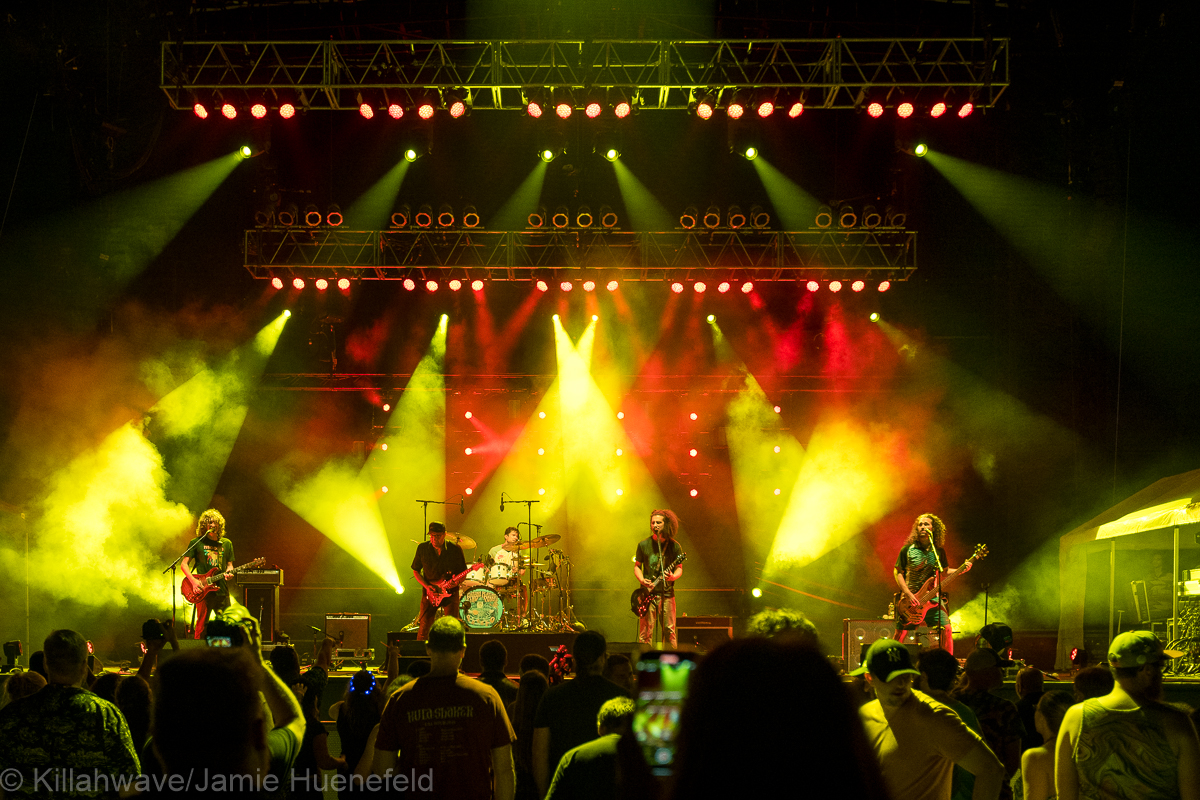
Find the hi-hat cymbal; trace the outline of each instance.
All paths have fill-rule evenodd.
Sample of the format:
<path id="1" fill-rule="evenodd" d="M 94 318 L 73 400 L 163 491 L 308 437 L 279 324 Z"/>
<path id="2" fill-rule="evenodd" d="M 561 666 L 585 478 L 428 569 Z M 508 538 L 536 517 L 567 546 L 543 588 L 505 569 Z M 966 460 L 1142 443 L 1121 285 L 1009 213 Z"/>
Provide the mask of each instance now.
<path id="1" fill-rule="evenodd" d="M 503 549 L 511 552 L 515 551 L 541 548 L 559 541 L 562 537 L 556 534 L 548 534 L 525 542 L 521 542 L 513 544 L 508 544 L 502 545 Z"/>
<path id="2" fill-rule="evenodd" d="M 465 535 L 447 532 L 446 536 L 446 540 L 450 542 L 458 544 L 462 549 L 472 549 L 476 547 L 476 541 Z"/>

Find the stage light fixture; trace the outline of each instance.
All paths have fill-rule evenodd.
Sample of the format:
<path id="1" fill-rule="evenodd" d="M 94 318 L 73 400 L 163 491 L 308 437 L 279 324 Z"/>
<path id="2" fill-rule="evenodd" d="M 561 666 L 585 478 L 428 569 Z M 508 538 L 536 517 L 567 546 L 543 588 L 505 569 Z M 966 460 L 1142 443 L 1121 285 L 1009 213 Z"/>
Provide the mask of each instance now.
<path id="1" fill-rule="evenodd" d="M 426 290 L 432 293 L 438 291 L 439 287 L 439 283 L 435 280 L 430 279 L 426 281 L 425 286 Z"/>
<path id="2" fill-rule="evenodd" d="M 403 286 L 406 291 L 414 291 L 416 287 L 415 281 L 411 278 L 405 278 L 402 283 Z"/>
<path id="3" fill-rule="evenodd" d="M 432 207 L 428 204 L 422 204 L 415 215 L 414 220 L 415 224 L 420 228 L 429 228 L 433 224 Z"/>
<path id="4" fill-rule="evenodd" d="M 304 220 L 306 225 L 310 227 L 316 227 L 322 224 L 323 217 L 316 204 L 307 204 L 305 208 L 305 215 Z"/>
<path id="5" fill-rule="evenodd" d="M 717 291 L 722 294 L 727 293 L 732 287 L 730 281 L 721 281 L 717 287 Z"/>
<path id="6" fill-rule="evenodd" d="M 596 287 L 596 281 L 589 279 L 585 279 L 582 284 L 582 287 L 585 292 L 593 292 Z"/>
<path id="7" fill-rule="evenodd" d="M 295 116 L 296 110 L 295 105 L 290 102 L 282 102 L 279 107 L 279 114 L 282 119 L 291 119 Z"/>
<path id="8" fill-rule="evenodd" d="M 566 206 L 561 205 L 556 208 L 554 213 L 551 218 L 551 223 L 555 228 L 560 229 L 567 227 L 570 221 L 569 212 Z"/>
<path id="9" fill-rule="evenodd" d="M 673 293 L 679 294 L 683 292 L 684 288 L 683 283 L 676 281 L 671 284 L 670 288 Z"/>
<path id="10" fill-rule="evenodd" d="M 864 228 L 873 229 L 879 226 L 883 220 L 877 209 L 874 205 L 869 204 L 864 206 L 862 217 L 862 224 Z"/>
<path id="11" fill-rule="evenodd" d="M 886 280 L 880 283 L 876 289 L 880 292 L 887 292 L 890 288 L 891 282 Z"/>
<path id="12" fill-rule="evenodd" d="M 462 281 L 456 278 L 449 280 L 447 285 L 450 290 L 454 292 L 458 292 L 462 287 Z"/>
<path id="13" fill-rule="evenodd" d="M 801 116 L 804 110 L 804 104 L 802 100 L 796 98 L 788 107 L 787 114 L 790 119 L 795 119 Z"/>
<path id="14" fill-rule="evenodd" d="M 607 282 L 606 287 L 609 292 L 615 292 L 619 287 L 619 283 L 616 279 L 611 279 Z"/>
<path id="15" fill-rule="evenodd" d="M 572 291 L 573 287 L 573 283 L 570 281 L 562 281 L 560 284 L 560 290 L 564 292 L 568 292 Z"/>
<path id="16" fill-rule="evenodd" d="M 907 119 L 911 117 L 915 111 L 915 108 L 912 102 L 904 101 L 897 106 L 896 111 L 898 117 L 902 119 Z"/>
<path id="17" fill-rule="evenodd" d="M 615 148 L 609 148 L 603 152 L 603 157 L 610 162 L 616 161 L 620 156 L 620 152 Z"/>
<path id="18" fill-rule="evenodd" d="M 857 215 L 852 206 L 848 202 L 839 208 L 838 221 L 840 227 L 844 229 L 853 228 L 857 223 Z"/>
<path id="19" fill-rule="evenodd" d="M 752 227 L 756 229 L 764 229 L 770 224 L 770 214 L 759 205 L 755 205 L 750 208 L 749 221 Z"/>
<path id="20" fill-rule="evenodd" d="M 399 120 L 403 118 L 404 114 L 404 107 L 399 103 L 394 101 L 388 104 L 387 110 L 389 117 L 395 120 Z"/>
<path id="21" fill-rule="evenodd" d="M 752 292 L 754 288 L 754 285 L 752 281 L 746 281 L 741 284 L 740 291 L 744 294 L 748 294 Z"/>
<path id="22" fill-rule="evenodd" d="M 735 120 L 741 119 L 745 112 L 748 102 L 746 98 L 746 93 L 742 90 L 735 90 L 731 99 L 726 106 L 726 113 L 729 118 Z"/>
<path id="23" fill-rule="evenodd" d="M 269 203 L 266 206 L 255 210 L 254 215 L 255 226 L 261 228 L 266 227 L 270 225 L 274 216 L 273 212 L 273 208 Z"/>
<path id="24" fill-rule="evenodd" d="M 536 119 L 542 117 L 544 110 L 543 101 L 539 93 L 529 95 L 526 99 L 525 109 L 527 114 L 531 117 Z"/>
<path id="25" fill-rule="evenodd" d="M 774 112 L 774 102 L 771 100 L 765 100 L 757 103 L 756 106 L 756 112 L 760 118 L 767 118 Z"/>
<path id="26" fill-rule="evenodd" d="M 544 293 L 548 291 L 549 287 L 548 283 L 542 279 L 538 279 L 535 283 L 535 288 L 539 291 Z"/>
<path id="27" fill-rule="evenodd" d="M 852 282 L 851 286 L 851 290 L 857 293 L 862 291 L 865 287 L 865 281 L 859 279 Z"/>
<path id="28" fill-rule="evenodd" d="M 831 292 L 836 293 L 840 292 L 842 288 L 842 284 L 839 280 L 834 280 L 830 282 L 828 287 Z"/>
<path id="29" fill-rule="evenodd" d="M 328 289 L 328 280 L 324 278 L 318 278 L 314 284 L 317 289 L 322 292 Z"/>
<path id="30" fill-rule="evenodd" d="M 404 157 L 406 161 L 410 163 L 415 162 L 419 156 L 418 152 L 414 148 L 409 148 L 404 151 Z"/>
<path id="31" fill-rule="evenodd" d="M 739 229 L 745 226 L 747 219 L 738 205 L 733 205 L 728 208 L 727 215 L 727 222 L 729 227 L 735 229 Z"/>
<path id="32" fill-rule="evenodd" d="M 292 282 L 292 286 L 297 290 L 303 290 L 305 286 L 305 281 L 300 277 L 295 277 Z"/>
<path id="33" fill-rule="evenodd" d="M 697 98 L 695 109 L 697 116 L 704 120 L 710 119 L 713 115 L 715 107 L 715 98 L 712 92 L 705 92 Z"/>
<path id="34" fill-rule="evenodd" d="M 207 119 L 209 115 L 207 108 L 201 102 L 196 102 L 193 106 L 193 112 L 195 116 L 203 120 Z"/>
<path id="35" fill-rule="evenodd" d="M 930 110 L 930 116 L 936 119 L 941 117 L 947 112 L 947 104 L 943 101 L 939 101 L 934 103 Z"/>
<path id="36" fill-rule="evenodd" d="M 251 104 L 250 111 L 251 116 L 255 119 L 260 120 L 266 117 L 267 113 L 267 108 L 263 103 L 259 102 L 252 105 Z"/>
<path id="37" fill-rule="evenodd" d="M 296 203 L 286 203 L 277 211 L 276 218 L 278 223 L 284 227 L 291 227 L 297 224 L 297 220 L 299 215 Z"/>
<path id="38" fill-rule="evenodd" d="M 698 211 L 695 206 L 687 206 L 679 218 L 680 226 L 686 230 L 694 229 L 698 221 Z"/>
<path id="39" fill-rule="evenodd" d="M 698 496 L 698 490 L 694 488 L 689 491 L 689 495 L 694 498 Z"/>
<path id="40" fill-rule="evenodd" d="M 402 204 L 391 216 L 391 225 L 395 228 L 403 228 L 408 226 L 410 219 L 411 211 L 408 204 Z"/>
<path id="41" fill-rule="evenodd" d="M 564 89 L 559 89 L 554 91 L 554 108 L 556 116 L 564 120 L 569 119 L 574 110 L 574 102 L 570 90 Z"/>
<path id="42" fill-rule="evenodd" d="M 585 115 L 590 119 L 594 119 L 600 116 L 602 109 L 602 105 L 598 98 L 591 97 L 586 101 L 585 108 Z"/>
<path id="43" fill-rule="evenodd" d="M 339 205 L 335 204 L 330 204 L 327 208 L 325 220 L 328 225 L 332 227 L 337 227 L 342 225 L 345 220 Z"/>
<path id="44" fill-rule="evenodd" d="M 880 314 L 877 312 L 872 312 L 869 316 L 869 320 L 873 322 L 878 322 L 880 319 Z"/>
<path id="45" fill-rule="evenodd" d="M 370 104 L 365 102 L 360 102 L 358 108 L 359 113 L 362 118 L 369 120 L 374 117 L 374 110 Z"/>
<path id="46" fill-rule="evenodd" d="M 820 287 L 819 283 L 815 280 L 810 280 L 806 282 L 805 287 L 809 292 L 817 292 Z"/>
<path id="47" fill-rule="evenodd" d="M 444 106 L 452 118 L 459 119 L 469 114 L 470 107 L 468 101 L 469 96 L 464 89 L 457 89 L 443 93 L 443 102 Z"/>
<path id="48" fill-rule="evenodd" d="M 629 101 L 625 99 L 620 99 L 614 106 L 614 115 L 620 119 L 625 119 L 632 113 L 633 107 Z"/>
<path id="49" fill-rule="evenodd" d="M 542 228 L 546 225 L 547 219 L 546 209 L 543 207 L 539 207 L 529 214 L 527 218 L 528 227 L 533 228 Z"/>
<path id="50" fill-rule="evenodd" d="M 884 212 L 884 227 L 904 227 L 906 223 L 906 213 L 892 206 L 887 206 Z"/>
<path id="51" fill-rule="evenodd" d="M 439 212 L 437 218 L 437 223 L 439 227 L 445 228 L 452 227 L 455 223 L 455 215 L 451 206 L 444 203 L 439 206 Z"/>
<path id="52" fill-rule="evenodd" d="M 915 146 L 914 150 L 914 154 L 918 157 L 924 157 L 928 151 L 928 147 L 924 143 L 920 143 Z"/>
<path id="53" fill-rule="evenodd" d="M 707 284 L 701 281 L 696 281 L 693 285 L 694 291 L 698 294 L 702 294 L 706 292 L 707 288 Z"/>
<path id="54" fill-rule="evenodd" d="M 284 286 L 284 281 L 279 277 L 277 276 L 272 278 L 270 283 L 273 288 L 277 290 L 281 290 Z"/>
<path id="55" fill-rule="evenodd" d="M 747 160 L 753 160 L 758 157 L 759 152 L 758 148 L 752 145 L 749 145 L 739 151 L 739 154 Z"/>
<path id="56" fill-rule="evenodd" d="M 814 224 L 819 228 L 825 229 L 831 227 L 833 220 L 832 211 L 829 205 L 821 204 L 819 207 L 814 219 Z"/>
<path id="57" fill-rule="evenodd" d="M 252 148 L 248 145 L 244 145 L 239 148 L 239 154 L 242 159 L 246 159 L 250 158 L 253 154 Z"/>
<path id="58" fill-rule="evenodd" d="M 348 291 L 350 289 L 351 283 L 349 279 L 345 278 L 340 278 L 337 282 L 338 289 L 344 292 Z"/>
<path id="59" fill-rule="evenodd" d="M 435 104 L 431 99 L 425 98 L 417 105 L 417 114 L 419 118 L 426 121 L 432 119 L 435 113 Z"/>
<path id="60" fill-rule="evenodd" d="M 873 101 L 867 107 L 867 114 L 873 118 L 880 118 L 884 112 L 884 108 L 882 104 L 876 101 Z"/>
<path id="61" fill-rule="evenodd" d="M 481 223 L 481 218 L 473 205 L 468 205 L 464 207 L 462 219 L 463 226 L 469 228 L 477 228 Z"/>
<path id="62" fill-rule="evenodd" d="M 540 151 L 539 156 L 543 162 L 550 163 L 556 158 L 557 154 L 552 148 L 544 148 Z"/>
<path id="63" fill-rule="evenodd" d="M 577 209 L 575 221 L 577 226 L 583 228 L 591 227 L 594 221 L 593 217 L 588 206 L 584 205 Z"/>
<path id="64" fill-rule="evenodd" d="M 973 103 L 969 102 L 965 102 L 959 109 L 957 113 L 959 118 L 965 118 L 969 116 L 973 113 L 974 107 Z"/>
<path id="65" fill-rule="evenodd" d="M 708 207 L 705 213 L 702 221 L 705 226 L 710 229 L 714 229 L 720 226 L 721 220 L 721 215 L 720 210 L 716 205 Z"/>
<path id="66" fill-rule="evenodd" d="M 226 102 L 221 105 L 221 112 L 224 117 L 229 120 L 234 120 L 237 116 L 237 109 L 233 104 Z"/>
<path id="67" fill-rule="evenodd" d="M 599 219 L 602 227 L 609 229 L 614 228 L 617 224 L 619 220 L 618 216 L 610 206 L 604 205 L 599 209 Z"/>
<path id="68" fill-rule="evenodd" d="M 476 279 L 471 282 L 471 287 L 474 292 L 481 292 L 484 288 L 484 281 L 480 279 Z"/>

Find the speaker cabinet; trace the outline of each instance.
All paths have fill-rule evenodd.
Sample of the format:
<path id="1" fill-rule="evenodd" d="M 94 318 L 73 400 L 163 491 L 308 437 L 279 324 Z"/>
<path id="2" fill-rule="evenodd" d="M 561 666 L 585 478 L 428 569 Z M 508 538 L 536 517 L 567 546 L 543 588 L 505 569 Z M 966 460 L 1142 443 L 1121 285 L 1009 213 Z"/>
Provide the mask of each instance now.
<path id="1" fill-rule="evenodd" d="M 885 619 L 857 620 L 843 619 L 842 654 L 847 672 L 851 672 L 862 666 L 862 657 L 873 642 L 880 639 L 895 638 L 896 630 L 894 621 Z"/>
<path id="2" fill-rule="evenodd" d="M 280 632 L 279 611 L 279 586 L 250 584 L 242 586 L 243 594 L 242 602 L 249 612 L 253 616 L 259 621 L 259 628 L 263 643 L 272 643 L 277 641 L 277 636 Z"/>
<path id="3" fill-rule="evenodd" d="M 341 641 L 337 648 L 346 649 L 365 650 L 371 647 L 369 632 L 371 614 L 348 612 L 326 613 L 325 626 L 325 634 Z"/>

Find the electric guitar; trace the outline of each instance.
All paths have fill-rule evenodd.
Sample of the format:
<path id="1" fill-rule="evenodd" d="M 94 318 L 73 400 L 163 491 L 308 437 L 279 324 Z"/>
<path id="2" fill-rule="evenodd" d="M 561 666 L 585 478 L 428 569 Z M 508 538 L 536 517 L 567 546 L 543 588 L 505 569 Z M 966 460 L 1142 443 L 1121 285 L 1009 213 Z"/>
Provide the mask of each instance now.
<path id="1" fill-rule="evenodd" d="M 639 586 L 632 594 L 630 600 L 632 612 L 639 617 L 643 617 L 649 608 L 654 593 L 666 579 L 668 575 L 672 574 L 676 568 L 686 561 L 687 557 L 686 553 L 681 552 L 675 560 L 652 584 L 650 588 Z"/>
<path id="2" fill-rule="evenodd" d="M 431 604 L 436 607 L 441 603 L 467 574 L 474 570 L 485 566 L 481 561 L 469 566 L 462 572 L 443 580 L 434 582 L 429 586 L 425 588 L 425 593 Z"/>
<path id="3" fill-rule="evenodd" d="M 929 609 L 936 607 L 943 601 L 938 595 L 937 576 L 935 575 L 927 579 L 918 591 L 914 592 L 918 605 L 914 605 L 901 593 L 895 593 L 895 611 L 898 624 L 911 625 L 920 625 Z M 969 571 L 976 561 L 989 555 L 987 545 L 977 544 L 973 553 L 953 576 L 943 578 L 940 585 L 943 589 L 961 575 Z"/>
<path id="4" fill-rule="evenodd" d="M 195 588 L 192 581 L 185 579 L 182 584 L 181 591 L 186 600 L 193 605 L 218 588 L 217 579 L 212 577 L 219 572 L 223 575 L 224 571 L 215 566 L 203 575 L 193 574 L 193 578 L 199 581 L 201 587 Z M 232 570 L 235 575 L 245 570 L 254 569 L 265 565 L 265 560 L 262 556 L 254 560 Z"/>

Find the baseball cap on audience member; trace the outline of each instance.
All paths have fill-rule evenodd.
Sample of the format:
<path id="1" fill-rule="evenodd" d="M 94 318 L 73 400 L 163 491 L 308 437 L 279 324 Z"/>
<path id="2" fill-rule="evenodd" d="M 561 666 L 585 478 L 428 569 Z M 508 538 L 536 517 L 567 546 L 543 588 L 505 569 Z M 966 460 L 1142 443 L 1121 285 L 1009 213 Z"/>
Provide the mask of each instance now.
<path id="1" fill-rule="evenodd" d="M 864 665 L 849 675 L 861 675 L 869 671 L 872 677 L 885 683 L 902 674 L 912 674 L 919 677 L 920 673 L 913 665 L 908 649 L 898 641 L 890 639 L 880 639 L 871 644 L 864 659 Z"/>
<path id="2" fill-rule="evenodd" d="M 1002 623 L 990 623 L 981 629 L 977 642 L 977 647 L 988 647 L 997 654 L 1000 667 L 1010 667 L 1015 663 L 1007 658 L 1008 652 L 1012 645 L 1013 635 L 1011 627 Z"/>
<path id="3" fill-rule="evenodd" d="M 1138 667 L 1168 658 L 1178 658 L 1185 654 L 1181 651 L 1164 649 L 1160 640 L 1151 631 L 1126 631 L 1115 637 L 1109 648 L 1108 659 L 1112 667 L 1117 668 Z"/>
<path id="4" fill-rule="evenodd" d="M 964 668 L 966 672 L 977 672 L 996 667 L 1001 667 L 1005 665 L 997 652 L 991 649 L 984 647 L 978 647 L 967 656 Z"/>

